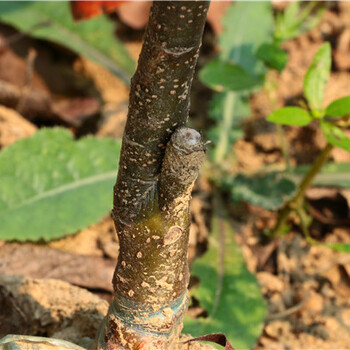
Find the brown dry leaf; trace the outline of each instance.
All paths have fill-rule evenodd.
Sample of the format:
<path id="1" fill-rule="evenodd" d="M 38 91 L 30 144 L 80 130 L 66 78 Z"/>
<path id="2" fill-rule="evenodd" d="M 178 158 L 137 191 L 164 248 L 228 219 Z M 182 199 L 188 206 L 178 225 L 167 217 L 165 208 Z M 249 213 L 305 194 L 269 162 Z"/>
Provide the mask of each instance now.
<path id="1" fill-rule="evenodd" d="M 115 232 L 113 220 L 110 216 L 107 216 L 98 223 L 92 225 L 87 228 L 80 231 L 74 235 L 69 235 L 61 239 L 48 242 L 48 246 L 69 253 L 83 255 L 100 256 L 101 258 L 104 254 L 116 260 L 119 250 L 119 244 L 117 240 L 117 236 Z M 111 243 L 110 249 L 115 250 L 107 255 L 104 249 L 104 245 L 107 245 Z"/>
<path id="2" fill-rule="evenodd" d="M 90 228 L 81 231 L 74 235 L 70 235 L 61 239 L 52 241 L 48 243 L 49 247 L 74 254 L 96 256 L 103 257 L 103 251 L 99 248 L 98 244 L 98 240 L 99 232 Z"/>
<path id="3" fill-rule="evenodd" d="M 127 102 L 129 95 L 129 90 L 125 83 L 115 75 L 103 67 L 98 64 L 87 59 L 81 57 L 75 61 L 74 65 L 74 69 L 76 73 L 86 78 L 91 79 L 94 83 L 97 89 L 101 95 L 102 99 L 105 103 L 122 103 L 126 100 Z"/>
<path id="4" fill-rule="evenodd" d="M 97 113 L 100 109 L 96 91 L 90 80 L 74 72 L 73 67 L 75 56 L 60 47 L 48 43 L 44 45 L 36 40 L 26 36 L 20 37 L 18 32 L 11 28 L 0 24 L 0 41 L 9 44 L 3 48 L 0 57 L 0 103 L 14 109 L 21 102 L 21 113 L 25 118 L 45 124 L 58 124 L 78 126 L 88 118 Z M 34 63 L 28 59 L 28 52 L 37 52 Z"/>
<path id="5" fill-rule="evenodd" d="M 7 243 L 0 248 L 1 263 L 0 268 L 0 273 L 10 275 L 21 275 L 33 278 L 51 278 L 60 279 L 84 288 L 102 290 L 112 292 L 112 278 L 116 262 L 115 261 L 94 256 L 87 256 L 71 254 L 47 247 L 30 244 Z"/>
<path id="6" fill-rule="evenodd" d="M 33 134 L 37 129 L 33 124 L 26 120 L 19 114 L 15 111 L 6 107 L 0 106 L 0 148 L 7 146 L 23 137 L 27 137 Z"/>
<path id="7" fill-rule="evenodd" d="M 16 109 L 19 103 L 21 103 L 21 114 L 31 121 L 39 121 L 49 123 L 53 123 L 66 125 L 79 126 L 87 119 L 99 112 L 100 109 L 99 102 L 93 97 L 62 98 L 57 101 L 52 100 L 50 95 L 43 91 L 31 88 L 26 90 L 23 90 L 10 83 L 4 81 L 0 81 L 0 103 L 8 107 Z"/>
<path id="8" fill-rule="evenodd" d="M 30 49 L 34 47 L 33 42 L 35 41 L 26 36 L 24 36 L 19 40 L 13 42 L 9 45 L 7 45 L 7 40 L 11 41 L 11 40 L 18 32 L 4 25 L 0 24 L 0 39 L 1 45 L 6 45 L 1 47 L 0 64 L 0 80 L 7 82 L 21 88 L 24 86 L 25 82 L 27 67 L 26 57 Z M 30 85 L 34 88 L 42 91 L 48 93 L 49 89 L 46 84 L 43 78 L 34 70 Z M 36 59 L 36 62 L 42 66 L 44 61 L 48 59 L 48 57 L 44 57 L 40 54 Z M 50 74 L 56 75 L 58 71 L 54 71 Z"/>
<path id="9" fill-rule="evenodd" d="M 97 135 L 117 138 L 122 136 L 126 120 L 128 110 L 129 88 L 116 76 L 101 66 L 89 60 L 80 57 L 74 64 L 74 68 L 77 73 L 92 80 L 100 94 L 103 101 L 102 114 L 102 121 L 98 131 Z"/>
<path id="10" fill-rule="evenodd" d="M 92 97 L 79 97 L 75 98 L 65 98 L 59 101 L 52 101 L 52 108 L 53 112 L 59 116 L 62 120 L 73 126 L 80 126 L 85 120 L 90 118 L 99 113 L 100 109 L 100 104 L 96 98 Z"/>
<path id="11" fill-rule="evenodd" d="M 43 118 L 47 120 L 53 120 L 57 119 L 57 117 L 52 110 L 51 101 L 49 94 L 43 91 L 38 90 L 33 88 L 26 92 L 24 99 L 23 97 L 22 90 L 13 84 L 5 81 L 0 80 L 0 104 L 15 109 L 21 99 L 22 106 L 22 110 L 21 112 L 23 116 L 30 120 L 34 120 L 38 119 Z"/>

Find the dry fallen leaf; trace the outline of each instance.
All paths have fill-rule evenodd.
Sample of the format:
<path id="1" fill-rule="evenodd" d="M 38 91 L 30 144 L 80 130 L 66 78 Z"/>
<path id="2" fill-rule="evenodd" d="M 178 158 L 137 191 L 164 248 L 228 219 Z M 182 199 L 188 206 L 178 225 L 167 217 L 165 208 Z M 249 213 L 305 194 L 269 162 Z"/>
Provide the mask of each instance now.
<path id="1" fill-rule="evenodd" d="M 1 263 L 0 266 L 0 274 L 15 275 L 21 275 L 33 278 L 51 278 L 64 280 L 74 285 L 94 290 L 102 290 L 112 292 L 112 278 L 116 261 L 95 256 L 77 255 L 64 252 L 44 246 L 39 246 L 30 244 L 7 243 L 0 248 Z"/>

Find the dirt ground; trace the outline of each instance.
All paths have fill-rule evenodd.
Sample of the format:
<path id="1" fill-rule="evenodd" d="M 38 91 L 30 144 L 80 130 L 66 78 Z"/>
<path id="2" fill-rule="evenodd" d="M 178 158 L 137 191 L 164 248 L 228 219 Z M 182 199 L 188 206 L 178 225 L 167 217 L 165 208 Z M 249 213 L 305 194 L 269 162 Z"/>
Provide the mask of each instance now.
<path id="1" fill-rule="evenodd" d="M 241 245 L 249 270 L 255 274 L 268 305 L 268 316 L 254 350 L 350 349 L 350 255 L 307 243 L 300 230 L 297 219 L 293 219 L 290 232 L 285 236 L 268 242 L 261 232 L 273 227 L 278 214 L 246 204 L 234 207 L 228 204 L 232 221 L 237 233 L 237 242 Z M 12 332 L 60 338 L 79 343 L 82 337 L 94 335 L 112 297 L 112 276 L 118 254 L 119 247 L 111 217 L 106 215 L 101 221 L 71 236 L 47 243 L 24 243 L 0 241 L 0 310 L 0 337 Z M 21 138 L 31 135 L 40 127 L 58 125 L 70 128 L 78 137 L 91 133 L 98 136 L 121 137 L 125 123 L 128 101 L 128 89 L 120 80 L 98 65 L 75 55 L 57 46 L 37 41 L 26 36 L 20 40 L 2 47 L 0 54 L 0 150 Z M 278 79 L 277 105 L 292 104 L 302 98 L 302 80 L 314 54 L 324 40 L 330 41 L 333 49 L 332 73 L 326 92 L 326 104 L 336 98 L 350 95 L 350 2 L 330 3 L 318 27 L 284 44 L 290 58 L 286 68 Z M 251 98 L 253 114 L 244 124 L 245 135 L 234 147 L 238 171 L 250 174 L 268 164 L 283 169 L 285 163 L 274 128 L 264 118 L 271 112 L 266 94 L 260 91 Z M 310 231 L 312 237 L 321 243 L 350 243 L 350 189 L 312 187 L 306 193 L 313 220 Z M 214 188 L 206 178 L 200 178 L 196 186 L 191 209 L 192 217 L 189 256 L 190 262 L 202 251 L 210 231 L 211 198 Z M 319 130 L 312 124 L 305 128 L 285 127 L 285 135 L 293 165 L 309 164 L 326 144 Z M 193 86 L 191 117 L 194 125 L 202 129 L 209 128 L 208 101 L 213 93 L 196 79 Z M 215 36 L 209 25 L 205 31 L 203 51 L 199 64 L 203 64 L 215 55 Z M 138 35 L 124 43 L 136 59 L 141 46 Z M 27 69 L 33 70 L 30 93 L 23 104 L 23 88 Z M 330 156 L 334 162 L 350 162 L 350 154 L 335 148 Z M 0 41 L 17 33 L 12 28 L 0 24 Z M 36 49 L 35 65 L 28 68 L 27 57 L 29 49 Z M 210 347 L 192 344 L 188 349 L 205 349 Z"/>

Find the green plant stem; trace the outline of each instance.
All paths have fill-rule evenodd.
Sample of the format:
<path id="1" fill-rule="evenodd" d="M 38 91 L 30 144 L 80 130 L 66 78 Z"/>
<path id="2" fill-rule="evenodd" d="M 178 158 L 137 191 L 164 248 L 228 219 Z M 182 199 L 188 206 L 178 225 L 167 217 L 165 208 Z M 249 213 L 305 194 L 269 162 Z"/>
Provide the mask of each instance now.
<path id="1" fill-rule="evenodd" d="M 313 245 L 318 245 L 319 243 L 310 236 L 309 230 L 310 222 L 308 222 L 308 216 L 304 208 L 302 207 L 300 207 L 296 209 L 296 211 L 299 217 L 300 221 L 300 226 L 307 242 Z"/>
<path id="2" fill-rule="evenodd" d="M 290 215 L 293 211 L 297 211 L 302 205 L 304 198 L 305 193 L 318 173 L 319 173 L 323 166 L 326 162 L 334 146 L 328 143 L 316 159 L 308 173 L 305 176 L 299 185 L 298 190 L 294 197 L 286 203 L 286 204 L 279 215 L 277 222 L 274 228 L 270 234 L 272 238 L 278 237 L 283 231 L 283 229 Z"/>
<path id="3" fill-rule="evenodd" d="M 234 106 L 237 100 L 234 92 L 227 92 L 224 105 L 223 116 L 222 126 L 220 126 L 220 130 L 221 130 L 219 139 L 216 148 L 214 152 L 214 159 L 215 163 L 220 165 L 222 167 L 228 152 L 229 152 L 229 134 L 232 130 L 233 118 L 235 117 L 232 115 L 234 110 Z"/>

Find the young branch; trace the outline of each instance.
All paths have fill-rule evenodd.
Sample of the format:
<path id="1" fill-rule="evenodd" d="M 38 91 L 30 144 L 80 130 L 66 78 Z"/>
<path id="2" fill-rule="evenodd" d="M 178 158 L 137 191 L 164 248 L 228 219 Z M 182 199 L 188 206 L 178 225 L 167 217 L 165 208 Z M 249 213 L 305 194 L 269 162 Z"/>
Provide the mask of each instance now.
<path id="1" fill-rule="evenodd" d="M 118 178 L 114 190 L 114 204 L 113 215 L 120 243 L 120 252 L 113 280 L 114 298 L 106 319 L 106 324 L 100 335 L 98 349 L 173 349 L 182 327 L 182 319 L 188 304 L 187 287 L 189 279 L 187 260 L 187 250 L 189 231 L 189 203 L 191 190 L 204 157 L 204 147 L 199 132 L 184 126 L 189 114 L 189 93 L 199 52 L 209 1 L 157 1 L 153 4 L 136 73 L 132 79 L 128 117 L 123 142 Z"/>
<path id="2" fill-rule="evenodd" d="M 302 206 L 306 190 L 308 189 L 314 179 L 320 171 L 326 162 L 334 146 L 328 143 L 327 145 L 322 151 L 316 159 L 309 171 L 305 176 L 299 185 L 298 190 L 294 197 L 288 201 L 284 207 L 279 215 L 278 220 L 274 228 L 271 233 L 271 237 L 278 237 L 281 233 L 290 215 L 293 211 L 297 211 Z"/>

